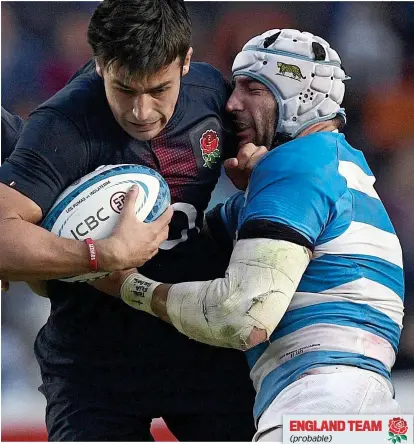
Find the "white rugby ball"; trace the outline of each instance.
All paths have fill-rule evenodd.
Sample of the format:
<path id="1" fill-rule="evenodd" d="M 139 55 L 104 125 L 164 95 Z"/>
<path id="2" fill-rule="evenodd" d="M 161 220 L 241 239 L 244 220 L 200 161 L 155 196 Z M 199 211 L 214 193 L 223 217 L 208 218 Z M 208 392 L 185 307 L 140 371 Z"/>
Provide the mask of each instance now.
<path id="1" fill-rule="evenodd" d="M 78 180 L 66 189 L 58 198 L 40 226 L 61 237 L 79 240 L 83 240 L 89 237 L 95 240 L 106 238 L 110 235 L 117 221 L 123 205 L 125 194 L 134 184 L 140 188 L 136 203 L 135 212 L 138 220 L 146 222 L 154 221 L 170 206 L 170 192 L 167 184 L 160 174 L 148 167 L 130 164 L 102 166 Z M 70 282 L 78 282 L 98 279 L 109 274 L 108 272 L 97 272 L 66 278 L 60 280 Z"/>

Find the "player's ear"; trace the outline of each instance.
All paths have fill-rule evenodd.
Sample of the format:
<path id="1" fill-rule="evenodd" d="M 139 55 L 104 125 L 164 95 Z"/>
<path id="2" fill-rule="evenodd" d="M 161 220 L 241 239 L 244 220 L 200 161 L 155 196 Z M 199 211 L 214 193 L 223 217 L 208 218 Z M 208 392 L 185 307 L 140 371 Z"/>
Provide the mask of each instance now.
<path id="1" fill-rule="evenodd" d="M 97 60 L 95 60 L 96 70 L 97 74 L 101 77 L 102 77 L 102 69 Z"/>
<path id="2" fill-rule="evenodd" d="M 186 75 L 189 72 L 191 59 L 193 53 L 193 49 L 191 46 L 188 51 L 184 60 L 182 71 L 182 76 Z"/>

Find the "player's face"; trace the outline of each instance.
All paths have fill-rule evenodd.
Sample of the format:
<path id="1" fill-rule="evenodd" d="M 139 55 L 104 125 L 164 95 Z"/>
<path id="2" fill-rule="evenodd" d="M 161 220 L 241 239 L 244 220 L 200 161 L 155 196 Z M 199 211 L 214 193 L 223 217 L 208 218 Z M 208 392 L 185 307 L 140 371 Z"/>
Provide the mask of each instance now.
<path id="1" fill-rule="evenodd" d="M 232 114 L 236 127 L 236 131 L 240 146 L 250 142 L 259 145 L 263 145 L 270 149 L 272 144 L 278 112 L 277 102 L 274 96 L 268 88 L 262 83 L 246 76 L 237 76 L 234 80 L 234 90 L 227 103 L 226 108 L 228 112 Z"/>
<path id="2" fill-rule="evenodd" d="M 125 131 L 133 138 L 143 141 L 149 140 L 158 135 L 167 124 L 173 114 L 178 98 L 181 80 L 181 76 L 188 73 L 192 50 L 191 47 L 182 67 L 179 58 L 155 75 L 142 79 L 135 79 L 125 84 L 124 71 L 122 67 L 118 69 L 116 67 L 102 70 L 98 66 L 97 71 L 103 77 L 108 103 L 116 120 Z"/>

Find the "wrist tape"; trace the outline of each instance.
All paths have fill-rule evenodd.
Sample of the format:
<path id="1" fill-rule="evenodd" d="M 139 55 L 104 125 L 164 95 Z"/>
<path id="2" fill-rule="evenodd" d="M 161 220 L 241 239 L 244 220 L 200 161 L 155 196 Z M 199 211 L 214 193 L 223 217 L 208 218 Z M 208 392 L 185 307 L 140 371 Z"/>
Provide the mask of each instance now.
<path id="1" fill-rule="evenodd" d="M 123 283 L 120 290 L 121 298 L 124 302 L 133 308 L 142 311 L 144 311 L 156 317 L 151 308 L 151 303 L 154 290 L 160 283 L 145 277 L 138 273 L 134 273 L 129 276 L 126 279 Z"/>

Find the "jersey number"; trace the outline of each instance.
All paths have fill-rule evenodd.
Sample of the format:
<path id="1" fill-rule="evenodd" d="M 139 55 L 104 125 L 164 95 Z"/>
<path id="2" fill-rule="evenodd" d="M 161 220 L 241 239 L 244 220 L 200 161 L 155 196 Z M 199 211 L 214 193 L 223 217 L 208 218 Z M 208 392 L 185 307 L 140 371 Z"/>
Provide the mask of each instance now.
<path id="1" fill-rule="evenodd" d="M 188 228 L 181 230 L 181 236 L 179 239 L 169 240 L 164 241 L 160 246 L 160 249 L 165 250 L 169 250 L 175 247 L 180 243 L 185 242 L 188 238 L 188 231 L 192 229 L 196 229 L 200 233 L 200 228 L 196 226 L 197 210 L 193 205 L 186 203 L 177 202 L 172 205 L 174 212 L 181 212 L 185 214 L 187 218 L 188 224 Z"/>

